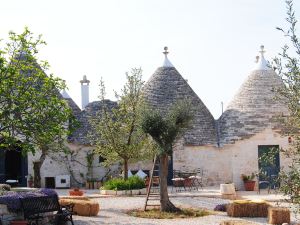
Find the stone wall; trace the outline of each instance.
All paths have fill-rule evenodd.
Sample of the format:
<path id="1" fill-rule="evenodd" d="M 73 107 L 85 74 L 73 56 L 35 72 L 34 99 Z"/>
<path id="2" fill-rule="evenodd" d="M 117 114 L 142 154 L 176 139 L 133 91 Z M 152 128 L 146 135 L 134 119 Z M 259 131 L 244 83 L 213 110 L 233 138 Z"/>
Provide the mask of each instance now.
<path id="1" fill-rule="evenodd" d="M 88 171 L 86 155 L 91 152 L 93 148 L 89 146 L 80 145 L 68 144 L 68 146 L 73 153 L 65 158 L 66 155 L 61 153 L 52 154 L 46 157 L 41 169 L 41 179 L 42 187 L 45 187 L 45 177 L 54 177 L 60 175 L 71 175 L 71 186 L 73 187 L 85 185 L 84 184 L 87 178 L 94 178 L 100 180 L 107 173 L 107 169 L 99 162 L 99 156 L 95 155 L 93 163 L 92 170 Z M 38 161 L 40 154 L 37 150 L 36 155 L 28 154 L 28 174 L 33 175 L 33 162 Z M 111 167 L 113 173 L 117 169 L 117 165 Z"/>
<path id="2" fill-rule="evenodd" d="M 183 146 L 182 142 L 178 142 L 174 151 L 174 169 L 185 170 L 191 170 L 201 168 L 205 170 L 204 178 L 208 185 L 215 185 L 226 182 L 234 182 L 238 189 L 243 189 L 243 183 L 240 177 L 243 174 L 250 174 L 253 172 L 258 172 L 258 145 L 279 145 L 279 147 L 285 149 L 289 146 L 287 137 L 281 137 L 278 133 L 271 129 L 267 129 L 262 132 L 253 136 L 250 138 L 235 142 L 235 144 L 227 144 L 220 148 L 212 146 Z M 289 159 L 286 159 L 281 153 L 280 158 L 280 166 L 286 167 L 289 163 Z"/>

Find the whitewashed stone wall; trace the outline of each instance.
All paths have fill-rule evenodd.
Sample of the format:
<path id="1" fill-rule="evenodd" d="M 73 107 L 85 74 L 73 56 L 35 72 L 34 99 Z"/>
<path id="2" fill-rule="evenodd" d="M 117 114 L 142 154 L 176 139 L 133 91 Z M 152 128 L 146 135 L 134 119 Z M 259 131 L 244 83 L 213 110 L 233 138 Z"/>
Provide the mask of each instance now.
<path id="1" fill-rule="evenodd" d="M 238 141 L 233 144 L 224 145 L 224 146 L 220 148 L 213 146 L 184 146 L 178 142 L 173 156 L 174 164 L 174 169 L 185 170 L 191 170 L 201 168 L 205 170 L 205 177 L 208 185 L 214 185 L 226 182 L 234 182 L 237 188 L 243 190 L 243 183 L 240 177 L 242 173 L 247 174 L 258 172 L 258 145 L 277 145 L 281 148 L 287 149 L 289 146 L 287 137 L 283 137 L 272 129 L 267 129 L 262 132 L 251 137 L 251 138 Z M 281 153 L 280 158 L 280 166 L 286 167 L 289 163 L 289 159 L 286 159 Z"/>
<path id="2" fill-rule="evenodd" d="M 90 146 L 68 144 L 68 146 L 73 153 L 73 156 L 68 155 L 68 160 L 64 160 L 63 154 L 59 155 L 55 154 L 51 156 L 47 156 L 42 166 L 41 171 L 41 183 L 43 188 L 45 185 L 45 177 L 54 177 L 60 175 L 70 175 L 70 167 L 75 179 L 71 179 L 71 186 L 81 186 L 76 181 L 80 183 L 85 183 L 87 177 L 91 177 L 93 178 L 100 179 L 106 174 L 107 170 L 106 168 L 102 166 L 99 162 L 99 158 L 96 154 L 94 157 L 93 165 L 91 173 L 89 173 L 87 165 L 87 158 L 86 160 L 87 153 L 91 152 L 93 148 Z M 37 151 L 35 155 L 29 154 L 28 157 L 28 174 L 31 174 L 33 177 L 33 162 L 38 161 L 41 154 Z M 115 170 L 117 169 L 117 166 L 113 166 L 112 169 Z"/>

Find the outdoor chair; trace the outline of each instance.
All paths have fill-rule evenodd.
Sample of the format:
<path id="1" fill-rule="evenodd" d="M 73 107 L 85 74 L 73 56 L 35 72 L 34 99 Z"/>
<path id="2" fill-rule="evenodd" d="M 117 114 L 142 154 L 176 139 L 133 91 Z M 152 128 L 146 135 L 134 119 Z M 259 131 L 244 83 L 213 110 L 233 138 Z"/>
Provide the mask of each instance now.
<path id="1" fill-rule="evenodd" d="M 185 189 L 184 182 L 184 178 L 180 177 L 180 175 L 181 175 L 179 170 L 173 170 L 173 176 L 172 180 L 173 184 L 172 189 L 173 192 L 173 187 L 174 187 L 176 192 L 180 191 L 184 191 Z"/>
<path id="2" fill-rule="evenodd" d="M 260 190 L 262 189 L 266 189 L 268 190 L 268 194 L 270 193 L 271 189 L 276 190 L 279 186 L 278 177 L 277 175 L 268 173 L 268 171 L 264 171 L 260 173 L 259 173 L 257 177 L 258 181 L 258 192 L 260 195 Z"/>
<path id="3" fill-rule="evenodd" d="M 193 187 L 198 190 L 199 190 L 199 186 L 202 190 L 203 188 L 203 184 L 204 170 L 200 168 L 199 168 L 195 170 L 194 171 L 194 175 L 191 175 L 189 178 L 193 179 Z"/>

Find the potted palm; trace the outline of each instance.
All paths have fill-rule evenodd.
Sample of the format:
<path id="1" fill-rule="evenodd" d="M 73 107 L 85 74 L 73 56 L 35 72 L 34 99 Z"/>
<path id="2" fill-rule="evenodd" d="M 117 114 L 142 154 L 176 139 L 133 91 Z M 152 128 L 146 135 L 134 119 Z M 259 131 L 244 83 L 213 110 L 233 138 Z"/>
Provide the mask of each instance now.
<path id="1" fill-rule="evenodd" d="M 256 181 L 254 180 L 255 176 L 255 175 L 253 172 L 251 175 L 247 175 L 243 174 L 241 176 L 242 181 L 243 179 L 245 190 L 248 191 L 254 191 L 254 189 Z"/>

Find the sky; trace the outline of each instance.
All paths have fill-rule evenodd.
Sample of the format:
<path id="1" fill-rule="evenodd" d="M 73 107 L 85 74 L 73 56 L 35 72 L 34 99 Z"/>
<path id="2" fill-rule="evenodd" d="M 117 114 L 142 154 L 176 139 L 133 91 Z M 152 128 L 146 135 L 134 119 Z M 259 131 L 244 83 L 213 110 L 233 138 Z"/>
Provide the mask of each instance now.
<path id="1" fill-rule="evenodd" d="M 254 67 L 255 57 L 258 53 L 260 45 L 264 45 L 266 51 L 265 56 L 269 61 L 278 54 L 282 46 L 289 41 L 275 27 L 287 28 L 285 0 L 145 0 L 9 0 L 1 0 L 0 27 L 0 39 L 6 40 L 10 30 L 20 33 L 26 25 L 36 35 L 41 34 L 48 45 L 41 48 L 38 58 L 49 61 L 51 68 L 47 73 L 51 73 L 67 81 L 69 95 L 81 106 L 80 81 L 85 74 L 90 81 L 90 101 L 98 100 L 99 90 L 99 83 L 101 76 L 105 83 L 107 91 L 107 98 L 114 99 L 113 91 L 120 91 L 126 80 L 125 73 L 130 72 L 131 68 L 141 67 L 143 71 L 143 78 L 146 82 L 164 60 L 163 47 L 168 46 L 170 52 L 168 56 L 171 62 L 205 104 L 216 119 L 221 115 L 221 101 L 226 107 Z M 295 9 L 299 11 L 297 18 L 300 18 L 300 1 L 295 1 Z"/>

